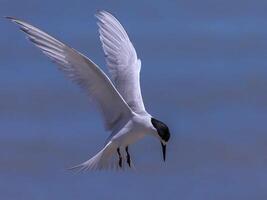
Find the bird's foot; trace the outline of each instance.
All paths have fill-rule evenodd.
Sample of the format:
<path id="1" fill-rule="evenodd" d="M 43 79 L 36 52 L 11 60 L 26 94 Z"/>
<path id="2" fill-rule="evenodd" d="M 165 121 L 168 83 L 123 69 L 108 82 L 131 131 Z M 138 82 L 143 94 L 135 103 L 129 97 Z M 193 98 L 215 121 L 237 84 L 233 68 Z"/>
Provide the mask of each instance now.
<path id="1" fill-rule="evenodd" d="M 118 149 L 117 147 L 117 152 L 119 156 L 119 167 L 122 168 L 122 157 L 120 151 L 119 147 Z"/>
<path id="2" fill-rule="evenodd" d="M 127 162 L 130 168 L 131 168 L 131 160 L 130 155 L 128 151 L 128 145 L 125 149 L 127 154 Z"/>

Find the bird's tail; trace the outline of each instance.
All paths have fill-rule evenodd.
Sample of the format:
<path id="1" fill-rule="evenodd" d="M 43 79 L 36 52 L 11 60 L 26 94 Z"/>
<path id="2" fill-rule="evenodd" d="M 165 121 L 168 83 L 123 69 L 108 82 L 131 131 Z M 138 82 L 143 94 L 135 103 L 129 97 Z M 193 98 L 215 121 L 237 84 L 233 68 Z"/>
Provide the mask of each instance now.
<path id="1" fill-rule="evenodd" d="M 77 172 L 85 171 L 89 170 L 93 171 L 94 170 L 111 169 L 116 167 L 115 163 L 114 162 L 111 158 L 114 153 L 116 148 L 109 142 L 103 149 L 90 159 L 80 164 L 70 168 L 68 169 L 73 170 L 77 170 Z"/>

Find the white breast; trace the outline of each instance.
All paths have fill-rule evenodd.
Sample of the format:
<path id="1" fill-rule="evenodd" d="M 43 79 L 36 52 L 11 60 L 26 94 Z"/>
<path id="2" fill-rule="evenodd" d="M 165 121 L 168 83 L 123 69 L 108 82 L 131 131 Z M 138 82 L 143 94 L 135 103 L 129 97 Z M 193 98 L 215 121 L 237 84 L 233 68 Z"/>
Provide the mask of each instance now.
<path id="1" fill-rule="evenodd" d="M 146 135 L 150 134 L 153 130 L 151 129 L 150 116 L 135 115 L 117 134 L 112 137 L 112 142 L 116 143 L 119 147 L 121 146 L 125 147 L 131 144 L 136 142 L 137 140 L 141 139 Z"/>

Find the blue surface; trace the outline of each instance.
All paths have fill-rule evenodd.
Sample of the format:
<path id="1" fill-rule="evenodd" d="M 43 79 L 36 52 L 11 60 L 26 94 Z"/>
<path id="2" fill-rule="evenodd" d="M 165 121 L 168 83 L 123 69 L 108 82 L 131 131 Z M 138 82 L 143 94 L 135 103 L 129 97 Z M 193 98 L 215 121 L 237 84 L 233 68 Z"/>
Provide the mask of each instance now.
<path id="1" fill-rule="evenodd" d="M 159 141 L 149 137 L 130 147 L 137 171 L 133 172 L 102 172 L 73 175 L 66 168 L 86 160 L 98 151 L 108 135 L 104 130 L 100 116 L 83 92 L 64 77 L 49 60 L 27 41 L 14 25 L 4 19 L 0 21 L 1 36 L 0 43 L 0 199 L 10 200 L 17 199 L 37 200 L 58 199 L 180 199 L 186 200 L 201 199 L 205 200 L 232 199 L 267 199 L 267 70 L 267 2 L 262 0 L 190 1 L 185 0 L 175 1 L 87 1 L 83 0 L 73 1 L 37 1 L 33 0 L 17 1 L 0 0 L 0 15 L 11 15 L 25 20 L 37 26 L 89 56 L 107 72 L 97 31 L 96 20 L 93 15 L 98 9 L 106 9 L 117 16 L 128 32 L 142 62 L 141 84 L 145 104 L 149 113 L 170 125 L 172 139 L 168 147 L 167 162 L 163 164 Z"/>

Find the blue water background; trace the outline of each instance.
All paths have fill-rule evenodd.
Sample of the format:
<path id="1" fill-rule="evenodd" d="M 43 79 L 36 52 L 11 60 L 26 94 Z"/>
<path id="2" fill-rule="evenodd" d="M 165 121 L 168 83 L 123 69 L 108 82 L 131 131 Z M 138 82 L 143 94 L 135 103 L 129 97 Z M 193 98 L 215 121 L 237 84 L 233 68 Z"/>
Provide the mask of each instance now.
<path id="1" fill-rule="evenodd" d="M 104 130 L 101 118 L 96 109 L 81 90 L 64 77 L 49 60 L 27 41 L 14 25 L 4 19 L 0 19 L 0 190 L 0 199 L 6 200 L 23 199 L 31 200 L 64 199 L 173 199 L 194 200 L 267 199 L 267 11 L 267 1 L 238 0 L 166 1 L 122 1 L 48 0 L 44 1 L 28 0 L 20 1 L 0 0 L 0 12 L 1 16 L 10 15 L 23 19 L 41 28 L 57 38 L 84 53 L 93 60 L 107 72 L 106 66 L 97 32 L 96 20 L 93 15 L 97 10 L 106 9 L 117 16 L 128 32 L 142 62 L 141 83 L 144 102 L 148 111 L 154 116 L 168 124 L 172 134 L 171 140 L 168 146 L 167 163 L 162 162 L 160 144 L 156 139 L 148 137 L 129 148 L 138 171 L 134 172 L 103 172 L 74 175 L 65 169 L 89 158 L 99 150 L 108 135 Z"/>

